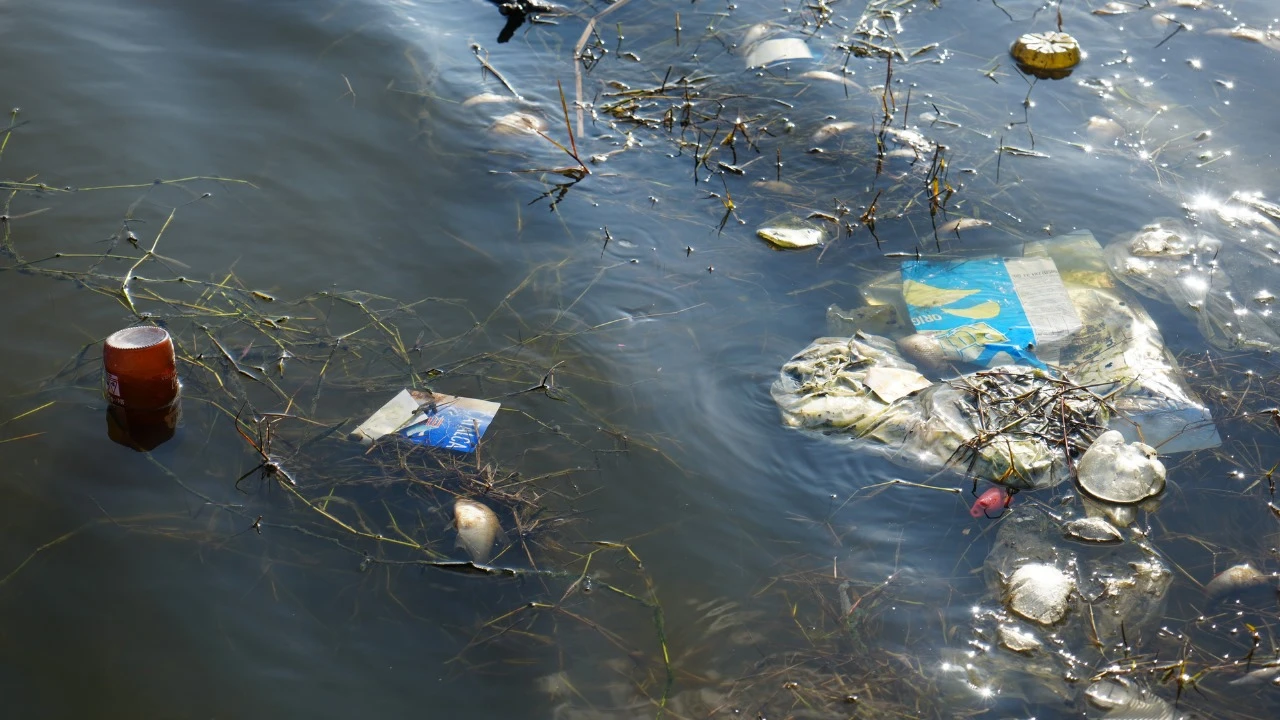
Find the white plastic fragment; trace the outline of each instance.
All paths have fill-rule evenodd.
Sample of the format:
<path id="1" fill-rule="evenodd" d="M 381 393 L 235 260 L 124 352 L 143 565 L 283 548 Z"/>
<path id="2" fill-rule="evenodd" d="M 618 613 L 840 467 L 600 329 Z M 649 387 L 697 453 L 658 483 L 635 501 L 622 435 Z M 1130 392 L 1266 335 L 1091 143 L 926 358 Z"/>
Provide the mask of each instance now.
<path id="1" fill-rule="evenodd" d="M 812 59 L 813 55 L 802 38 L 776 38 L 763 41 L 752 47 L 748 53 L 746 60 L 748 68 L 763 68 L 787 61 Z"/>
<path id="2" fill-rule="evenodd" d="M 1078 481 L 1082 489 L 1091 496 L 1105 502 L 1121 504 L 1135 504 L 1161 493 L 1164 489 L 1166 476 L 1165 469 L 1158 459 L 1155 449 L 1142 443 L 1126 443 L 1122 434 L 1114 430 L 1109 430 L 1098 437 L 1081 458 L 1077 466 Z"/>
<path id="3" fill-rule="evenodd" d="M 874 367 L 867 371 L 863 381 L 880 400 L 886 403 L 891 403 L 916 391 L 929 387 L 933 383 L 919 373 L 908 369 L 881 367 Z"/>
<path id="4" fill-rule="evenodd" d="M 1007 597 L 1010 610 L 1021 617 L 1043 625 L 1052 625 L 1062 620 L 1067 613 L 1069 597 L 1075 586 L 1074 580 L 1054 565 L 1043 563 L 1030 563 L 1017 568 L 1009 578 L 1007 584 Z"/>
<path id="5" fill-rule="evenodd" d="M 811 247 L 819 245 L 823 242 L 824 234 L 821 230 L 815 228 L 793 227 L 763 227 L 757 230 L 757 235 L 761 238 L 778 247 L 788 249 L 797 249 Z"/>

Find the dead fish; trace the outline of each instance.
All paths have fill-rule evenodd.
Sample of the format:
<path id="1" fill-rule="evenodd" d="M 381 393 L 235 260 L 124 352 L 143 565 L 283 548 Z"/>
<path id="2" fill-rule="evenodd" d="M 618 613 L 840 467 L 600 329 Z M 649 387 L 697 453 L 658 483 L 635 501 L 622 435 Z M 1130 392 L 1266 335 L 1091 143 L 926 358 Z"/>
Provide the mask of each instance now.
<path id="1" fill-rule="evenodd" d="M 458 499 L 454 506 L 455 524 L 457 531 L 457 546 L 463 549 L 475 564 L 488 562 L 498 535 L 502 532 L 500 523 L 495 513 L 484 504 L 469 499 Z"/>
<path id="2" fill-rule="evenodd" d="M 1232 193 L 1228 200 L 1242 203 L 1274 219 L 1280 220 L 1280 205 L 1265 200 L 1259 194 L 1240 192 L 1237 191 Z"/>
<path id="3" fill-rule="evenodd" d="M 991 222 L 976 218 L 958 218 L 945 223 L 937 228 L 939 233 L 948 233 L 991 226 Z"/>
<path id="4" fill-rule="evenodd" d="M 841 121 L 827 124 L 819 128 L 813 135 L 813 141 L 821 143 L 831 138 L 851 131 L 859 127 L 857 123 L 846 121 Z"/>
<path id="5" fill-rule="evenodd" d="M 1247 563 L 1243 563 L 1226 569 L 1213 578 L 1204 588 L 1211 606 L 1243 596 L 1262 596 L 1268 593 L 1275 598 L 1277 588 L 1276 577 L 1262 573 Z"/>
<path id="6" fill-rule="evenodd" d="M 1241 25 L 1233 28 L 1216 28 L 1206 31 L 1205 35 L 1224 36 L 1239 39 L 1263 45 L 1273 50 L 1280 51 L 1280 35 L 1274 32 Z"/>
<path id="7" fill-rule="evenodd" d="M 935 42 L 924 45 L 911 52 L 909 56 L 913 58 L 930 52 L 938 48 L 940 44 Z"/>
<path id="8" fill-rule="evenodd" d="M 863 89 L 857 83 L 847 77 L 830 71 L 818 70 L 809 70 L 799 76 L 804 79 L 819 80 L 842 84 L 852 89 L 861 91 Z"/>
<path id="9" fill-rule="evenodd" d="M 1050 158 L 1048 154 L 1035 150 L 1025 149 L 1013 146 L 1002 146 L 998 147 L 998 151 L 1011 156 L 1019 157 L 1042 158 Z"/>
<path id="10" fill-rule="evenodd" d="M 477 105 L 515 102 L 517 100 L 514 96 L 501 95 L 485 92 L 470 97 L 462 103 L 461 107 L 471 107 Z"/>
<path id="11" fill-rule="evenodd" d="M 1228 685 L 1252 685 L 1264 683 L 1270 683 L 1275 684 L 1280 683 L 1280 666 L 1271 664 L 1252 671 L 1241 677 L 1229 682 Z"/>
<path id="12" fill-rule="evenodd" d="M 1074 519 L 1064 524 L 1063 528 L 1064 536 L 1071 539 L 1086 543 L 1110 544 L 1123 542 L 1124 538 L 1121 532 L 1103 517 L 1084 517 Z"/>
<path id="13" fill-rule="evenodd" d="M 1115 15 L 1121 15 L 1135 12 L 1142 7 L 1124 2 L 1113 1 L 1107 3 L 1103 6 L 1092 11 L 1094 15 L 1102 15 L 1106 16 Z"/>
<path id="14" fill-rule="evenodd" d="M 1125 134 L 1124 128 L 1115 120 L 1111 118 L 1102 116 L 1094 116 L 1089 118 L 1086 130 L 1091 136 L 1108 139 L 1117 139 L 1121 137 Z"/>
<path id="15" fill-rule="evenodd" d="M 845 121 L 826 123 L 813 134 L 813 141 L 820 143 L 832 138 L 855 131 L 871 132 L 899 145 L 911 149 L 917 157 L 931 155 L 939 146 L 916 129 L 883 126 L 874 126 Z"/>
<path id="16" fill-rule="evenodd" d="M 919 131 L 908 128 L 882 127 L 876 131 L 898 143 L 910 147 L 918 153 L 926 155 L 935 151 L 938 145 Z"/>
<path id="17" fill-rule="evenodd" d="M 751 186 L 766 192 L 783 195 L 796 196 L 801 195 L 801 192 L 794 186 L 786 182 L 773 180 L 762 180 L 752 182 Z"/>
<path id="18" fill-rule="evenodd" d="M 1236 26 L 1238 27 L 1227 29 L 1217 28 L 1209 30 L 1207 34 L 1214 35 L 1223 35 L 1231 37 L 1261 44 L 1266 42 L 1269 37 L 1269 33 L 1265 30 L 1243 26 Z"/>
<path id="19" fill-rule="evenodd" d="M 903 158 L 904 159 L 915 160 L 920 157 L 920 153 L 913 149 L 908 147 L 902 147 L 883 153 L 885 159 Z"/>
<path id="20" fill-rule="evenodd" d="M 503 116 L 495 120 L 490 130 L 496 134 L 513 136 L 522 135 L 536 135 L 545 131 L 547 126 L 545 121 L 541 118 L 524 112 L 517 111 Z"/>

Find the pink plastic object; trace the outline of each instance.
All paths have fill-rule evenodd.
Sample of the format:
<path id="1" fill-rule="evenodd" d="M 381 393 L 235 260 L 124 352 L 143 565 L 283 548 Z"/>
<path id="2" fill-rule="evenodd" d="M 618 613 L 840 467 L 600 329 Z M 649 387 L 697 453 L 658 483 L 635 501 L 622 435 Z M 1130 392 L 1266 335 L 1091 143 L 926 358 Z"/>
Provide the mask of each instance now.
<path id="1" fill-rule="evenodd" d="M 996 515 L 1001 514 L 1005 508 L 1008 508 L 1012 501 L 1012 495 L 1003 487 L 992 487 L 979 496 L 970 509 L 971 516 L 976 517 L 991 516 L 991 511 L 996 511 Z"/>

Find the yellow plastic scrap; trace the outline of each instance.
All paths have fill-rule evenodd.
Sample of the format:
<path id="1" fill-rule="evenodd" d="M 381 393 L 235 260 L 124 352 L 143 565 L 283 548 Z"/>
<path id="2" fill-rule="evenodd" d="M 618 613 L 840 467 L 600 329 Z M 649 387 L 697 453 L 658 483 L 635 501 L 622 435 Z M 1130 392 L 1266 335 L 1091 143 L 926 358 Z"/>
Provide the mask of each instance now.
<path id="1" fill-rule="evenodd" d="M 998 316 L 1001 312 L 1001 307 L 999 303 L 993 300 L 988 300 L 968 308 L 941 308 L 942 312 L 955 316 L 971 319 L 989 319 Z"/>
<path id="2" fill-rule="evenodd" d="M 910 305 L 918 307 L 940 307 L 956 302 L 979 292 L 979 289 L 962 289 L 940 288 L 912 280 L 907 280 L 902 284 L 904 300 Z"/>

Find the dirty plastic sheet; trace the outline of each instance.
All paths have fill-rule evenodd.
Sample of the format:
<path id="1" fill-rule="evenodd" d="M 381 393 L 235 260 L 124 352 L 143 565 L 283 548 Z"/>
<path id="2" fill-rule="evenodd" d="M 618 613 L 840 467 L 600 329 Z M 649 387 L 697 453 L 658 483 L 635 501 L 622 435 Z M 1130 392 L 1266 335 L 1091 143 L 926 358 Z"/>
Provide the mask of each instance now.
<path id="1" fill-rule="evenodd" d="M 1127 442 L 1143 442 L 1163 453 L 1182 452 L 1219 446 L 1221 440 L 1208 409 L 1183 380 L 1177 363 L 1164 345 L 1163 339 L 1154 321 L 1139 304 L 1116 293 L 1092 288 L 1078 287 L 1069 290 L 1071 299 L 1081 316 L 1090 320 L 1064 347 L 1061 355 L 1069 364 L 1067 373 L 1075 382 L 1088 387 L 1100 397 L 1108 397 L 1116 413 L 1109 428 L 1119 431 Z"/>
<path id="2" fill-rule="evenodd" d="M 1045 369 L 1016 365 L 1002 366 L 935 383 L 901 354 L 901 345 L 890 338 L 855 330 L 852 337 L 821 337 L 786 363 L 771 392 L 788 426 L 848 434 L 858 444 L 885 453 L 898 464 L 927 470 L 954 469 L 1016 488 L 1033 489 L 1051 486 L 1070 477 L 1070 463 L 1105 429 L 1117 430 L 1129 442 L 1145 442 L 1164 454 L 1213 447 L 1221 442 L 1207 407 L 1187 387 L 1153 320 L 1138 303 L 1113 287 L 1097 241 L 1087 232 L 1028 246 L 1029 257 L 1056 257 L 1069 302 L 1081 322 L 1076 331 L 1056 340 L 1060 363 Z M 879 280 L 870 299 L 878 301 L 861 312 L 830 312 L 842 328 L 860 320 L 885 332 L 910 333 L 910 324 L 893 321 L 891 315 L 908 313 L 909 292 Z M 1022 397 L 1026 403 L 1009 405 L 999 397 Z M 878 368 L 892 369 L 893 374 L 877 373 Z M 951 296 L 943 305 L 963 299 Z"/>
<path id="3" fill-rule="evenodd" d="M 861 444 L 884 452 L 899 464 L 932 472 L 952 464 L 974 475 L 1000 480 L 1012 487 L 1028 489 L 1052 486 L 1068 477 L 1064 450 L 1031 433 L 1007 433 L 993 443 L 975 442 L 985 431 L 978 395 L 965 381 L 933 384 L 887 403 L 868 386 L 868 374 L 884 366 L 922 377 L 912 365 L 897 355 L 895 346 L 886 338 L 860 334 L 850 338 L 820 338 L 783 366 L 781 375 L 771 392 L 783 413 L 784 422 L 789 426 L 845 432 Z M 986 371 L 986 377 L 995 378 L 1011 393 L 1053 392 L 1051 378 L 1040 370 L 1019 366 L 1008 366 Z"/>

